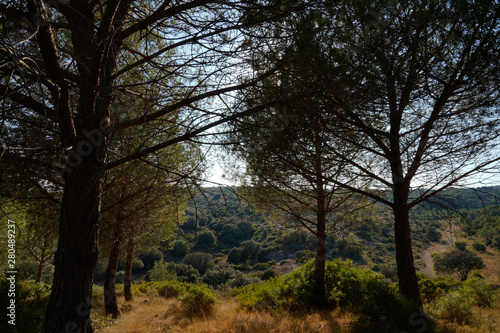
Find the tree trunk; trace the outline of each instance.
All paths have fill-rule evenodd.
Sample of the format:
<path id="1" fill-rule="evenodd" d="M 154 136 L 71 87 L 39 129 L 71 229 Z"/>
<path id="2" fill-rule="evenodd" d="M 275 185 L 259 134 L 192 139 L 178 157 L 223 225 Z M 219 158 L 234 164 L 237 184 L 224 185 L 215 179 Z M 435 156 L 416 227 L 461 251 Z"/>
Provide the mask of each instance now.
<path id="1" fill-rule="evenodd" d="M 316 237 L 317 243 L 316 243 L 315 266 L 314 275 L 316 287 L 317 303 L 320 308 L 326 306 L 325 277 L 326 245 L 326 211 L 325 192 L 322 168 L 322 140 L 317 132 L 315 136 L 316 146 L 315 162 L 316 190 Z"/>
<path id="2" fill-rule="evenodd" d="M 45 255 L 45 239 L 44 242 L 44 247 L 40 256 L 40 260 L 39 261 L 37 275 L 35 281 L 35 283 L 40 283 L 41 281 L 43 270 L 44 266 L 46 265 L 45 260 L 46 260 Z"/>
<path id="3" fill-rule="evenodd" d="M 62 205 L 58 246 L 55 256 L 55 270 L 52 290 L 46 313 L 43 332 L 47 333 L 62 332 L 79 332 L 84 333 L 93 332 L 90 316 L 91 297 L 94 274 L 98 253 L 98 230 L 100 215 L 100 203 L 102 188 L 102 181 L 104 158 L 95 158 L 95 148 L 94 154 L 82 159 L 80 163 L 67 174 Z"/>
<path id="4" fill-rule="evenodd" d="M 395 207 L 394 211 L 395 221 L 395 239 L 396 255 L 397 271 L 398 275 L 400 292 L 405 296 L 414 302 L 417 306 L 421 307 L 422 306 L 414 262 L 410 227 L 409 220 L 409 208 L 407 207 L 406 200 L 402 203 L 397 203 L 398 199 L 395 198 Z"/>
<path id="5" fill-rule="evenodd" d="M 319 307 L 323 307 L 326 303 L 325 284 L 325 272 L 326 250 L 326 237 L 325 220 L 324 216 L 320 217 L 318 214 L 318 220 L 317 231 L 316 235 L 317 239 L 316 245 L 315 264 L 314 275 L 316 287 L 316 292 L 317 298 L 316 302 Z"/>
<path id="6" fill-rule="evenodd" d="M 133 241 L 133 236 L 130 236 L 130 237 L 127 248 L 126 255 L 125 275 L 124 276 L 124 291 L 125 301 L 130 302 L 128 301 L 132 301 L 133 297 L 131 291 L 131 282 L 132 268 L 133 250 L 134 246 Z"/>
<path id="7" fill-rule="evenodd" d="M 116 276 L 119 259 L 120 249 L 123 236 L 123 226 L 122 228 L 123 220 L 120 213 L 118 214 L 116 223 L 114 227 L 114 233 L 113 242 L 109 257 L 108 264 L 105 276 L 104 292 L 105 304 L 105 311 L 106 315 L 111 314 L 114 319 L 118 318 L 120 314 L 118 307 L 117 301 L 115 283 L 116 285 Z"/>

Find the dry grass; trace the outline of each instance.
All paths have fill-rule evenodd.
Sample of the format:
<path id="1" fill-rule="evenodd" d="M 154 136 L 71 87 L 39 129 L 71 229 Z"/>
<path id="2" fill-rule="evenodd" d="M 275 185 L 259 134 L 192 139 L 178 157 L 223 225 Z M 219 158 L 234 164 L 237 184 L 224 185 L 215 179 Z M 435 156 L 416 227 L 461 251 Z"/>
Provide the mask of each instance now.
<path id="1" fill-rule="evenodd" d="M 310 332 L 341 332 L 342 327 L 346 327 L 352 318 L 351 314 L 343 314 L 336 311 L 331 312 L 327 311 L 312 313 L 297 314 L 257 312 L 246 312 L 239 309 L 234 299 L 221 302 L 217 304 L 212 315 L 205 317 L 187 317 L 183 314 L 179 303 L 175 300 L 167 300 L 158 296 L 146 302 L 144 297 L 137 297 L 130 305 L 131 311 L 124 313 L 106 329 L 95 329 L 100 333 L 135 333 L 144 332 L 201 333 L 224 332 L 232 333 L 291 332 L 297 333 Z"/>
<path id="2" fill-rule="evenodd" d="M 247 312 L 239 309 L 235 299 L 224 300 L 218 303 L 210 316 L 189 317 L 185 315 L 179 302 L 173 299 L 168 300 L 161 297 L 148 298 L 144 296 L 137 296 L 133 302 L 124 304 L 123 298 L 118 299 L 122 313 L 121 317 L 111 323 L 110 327 L 96 327 L 96 333 L 141 333 L 145 332 L 200 333 L 214 333 L 218 332 L 237 333 L 259 333 L 263 332 L 276 333 L 286 332 L 297 333 L 312 333 L 347 332 L 347 327 L 350 321 L 354 319 L 353 314 L 336 311 L 323 311 L 311 313 L 275 313 L 255 311 Z M 438 333 L 476 333 L 483 332 L 500 333 L 500 299 L 492 308 L 474 307 L 474 321 L 472 325 L 460 325 L 452 322 L 438 321 Z M 103 308 L 99 306 L 93 310 L 93 317 L 103 314 Z"/>
<path id="3" fill-rule="evenodd" d="M 476 307 L 473 309 L 474 315 L 474 321 L 473 325 L 460 324 L 442 321 L 438 321 L 437 325 L 439 332 L 444 333 L 478 333 L 483 332 L 496 333 L 500 333 L 500 303 L 495 306 L 490 308 L 486 308 Z"/>
<path id="4" fill-rule="evenodd" d="M 486 268 L 480 271 L 481 275 L 486 283 L 490 283 L 496 285 L 500 284 L 500 251 L 497 250 L 491 247 L 486 247 L 486 252 L 482 253 L 473 250 L 472 245 L 476 240 L 474 240 L 460 236 L 455 235 L 461 231 L 454 229 L 454 241 L 462 241 L 467 243 L 467 248 L 480 256 L 483 260 Z M 447 252 L 454 248 L 452 244 L 434 244 L 424 251 L 426 252 L 443 254 Z M 424 273 L 424 265 L 422 264 L 418 266 L 421 267 L 420 272 Z M 443 234 L 442 241 L 446 241 L 449 239 Z M 451 275 L 452 277 L 457 278 L 457 275 Z"/>

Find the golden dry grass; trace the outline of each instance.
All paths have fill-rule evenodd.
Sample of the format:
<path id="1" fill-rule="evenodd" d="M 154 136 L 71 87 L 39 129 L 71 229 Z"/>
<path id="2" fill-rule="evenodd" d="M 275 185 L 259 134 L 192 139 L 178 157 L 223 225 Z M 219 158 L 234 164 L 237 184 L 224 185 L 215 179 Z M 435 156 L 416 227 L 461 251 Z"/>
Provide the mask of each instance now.
<path id="1" fill-rule="evenodd" d="M 472 246 L 475 240 L 455 235 L 461 232 L 455 228 L 454 231 L 454 241 L 462 241 L 467 243 L 467 248 L 480 256 L 483 260 L 485 265 L 485 269 L 481 270 L 480 273 L 486 283 L 490 283 L 496 285 L 500 284 L 500 251 L 497 250 L 491 247 L 486 247 L 486 252 L 482 253 L 473 250 Z M 426 249 L 425 252 L 442 254 L 449 251 L 454 248 L 452 244 L 434 244 Z M 420 272 L 425 273 L 423 263 L 420 263 Z M 443 233 L 442 241 L 448 241 L 448 237 Z M 451 277 L 457 278 L 456 274 Z"/>
<path id="2" fill-rule="evenodd" d="M 141 333 L 145 332 L 200 333 L 259 333 L 264 332 L 275 333 L 288 332 L 292 333 L 315 332 L 321 333 L 338 332 L 348 332 L 347 328 L 350 321 L 354 319 L 353 314 L 336 311 L 324 311 L 309 313 L 274 313 L 257 311 L 251 312 L 240 310 L 235 299 L 224 300 L 219 302 L 210 316 L 189 317 L 183 311 L 178 301 L 173 299 L 168 300 L 161 297 L 148 298 L 144 296 L 137 296 L 132 303 L 123 304 L 123 298 L 118 299 L 122 313 L 121 317 L 111 323 L 110 327 L 96 327 L 96 333 Z M 438 333 L 476 333 L 483 332 L 500 333 L 500 299 L 492 308 L 474 307 L 474 323 L 470 325 L 459 324 L 438 320 Z M 103 313 L 103 309 L 99 306 L 92 311 L 94 319 Z"/>
<path id="3" fill-rule="evenodd" d="M 137 297 L 130 305 L 131 311 L 124 313 L 106 329 L 95 329 L 100 333 L 138 333 L 142 332 L 205 333 L 225 332 L 232 333 L 291 332 L 295 333 L 312 332 L 326 333 L 331 332 L 340 332 L 342 327 L 346 326 L 353 317 L 349 314 L 342 314 L 337 311 L 325 311 L 314 313 L 295 314 L 283 313 L 251 312 L 246 312 L 239 309 L 236 301 L 232 299 L 220 302 L 216 306 L 211 316 L 189 317 L 183 314 L 178 302 L 172 299 L 168 300 L 158 297 L 153 298 L 145 302 L 145 298 Z"/>
<path id="4" fill-rule="evenodd" d="M 452 323 L 453 322 L 438 321 L 437 324 L 438 332 L 447 333 L 480 333 L 484 332 L 493 333 L 500 333 L 500 304 L 496 304 L 495 306 L 489 308 L 485 308 L 477 307 L 473 308 L 474 316 L 474 323 L 471 325 Z"/>

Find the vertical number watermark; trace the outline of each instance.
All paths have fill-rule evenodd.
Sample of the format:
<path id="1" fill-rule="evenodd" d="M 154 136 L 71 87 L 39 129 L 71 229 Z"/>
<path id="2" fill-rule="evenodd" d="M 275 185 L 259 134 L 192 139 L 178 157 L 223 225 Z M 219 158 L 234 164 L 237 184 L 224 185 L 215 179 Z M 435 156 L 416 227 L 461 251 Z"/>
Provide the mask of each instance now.
<path id="1" fill-rule="evenodd" d="M 7 231 L 8 235 L 8 240 L 7 244 L 8 248 L 8 269 L 6 273 L 7 281 L 9 282 L 9 286 L 7 294 L 9 301 L 7 309 L 8 324 L 15 325 L 16 315 L 16 276 L 17 272 L 16 267 L 16 223 L 12 220 L 8 219 L 8 227 Z"/>

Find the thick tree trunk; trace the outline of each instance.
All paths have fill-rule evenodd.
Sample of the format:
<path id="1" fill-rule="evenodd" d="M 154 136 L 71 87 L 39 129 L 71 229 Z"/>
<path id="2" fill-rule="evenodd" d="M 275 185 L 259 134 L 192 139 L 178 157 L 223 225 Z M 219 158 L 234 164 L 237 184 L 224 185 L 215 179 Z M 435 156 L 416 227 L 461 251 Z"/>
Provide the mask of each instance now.
<path id="1" fill-rule="evenodd" d="M 422 306 L 418 284 L 418 281 L 414 264 L 410 225 L 409 222 L 409 209 L 404 198 L 400 198 L 402 202 L 395 197 L 395 207 L 394 211 L 395 223 L 395 236 L 396 258 L 399 287 L 401 293 L 412 301 L 418 306 Z"/>
<path id="2" fill-rule="evenodd" d="M 133 248 L 134 250 L 133 238 L 131 235 L 130 237 L 127 248 L 126 255 L 125 276 L 124 274 L 124 291 L 125 301 L 130 302 L 128 301 L 132 301 L 133 298 L 131 290 L 131 282 L 132 270 Z"/>
<path id="3" fill-rule="evenodd" d="M 122 241 L 123 235 L 122 221 L 122 217 L 118 214 L 116 223 L 114 227 L 114 233 L 113 242 L 109 257 L 108 264 L 105 276 L 104 292 L 105 304 L 105 311 L 106 315 L 111 314 L 114 319 L 118 318 L 120 314 L 118 307 L 117 301 L 115 283 L 116 285 L 116 275 L 119 261 L 120 249 Z"/>
<path id="4" fill-rule="evenodd" d="M 89 158 L 95 154 L 91 154 L 71 170 L 66 178 L 60 221 L 60 226 L 58 247 L 55 256 L 55 270 L 52 290 L 46 313 L 43 332 L 47 333 L 62 332 L 79 332 L 84 333 L 93 332 L 90 316 L 91 297 L 94 274 L 98 252 L 98 230 L 100 215 L 100 204 L 104 159 Z"/>
<path id="5" fill-rule="evenodd" d="M 315 266 L 314 275 L 316 287 L 317 303 L 318 307 L 322 307 L 326 305 L 325 278 L 326 245 L 326 207 L 324 181 L 322 175 L 322 141 L 318 134 L 316 137 L 316 159 L 315 163 L 316 183 L 316 237 L 317 243 L 316 243 Z"/>
<path id="6" fill-rule="evenodd" d="M 323 215 L 322 219 L 319 215 L 318 217 L 317 234 L 316 233 L 317 240 L 316 245 L 315 264 L 314 275 L 316 287 L 317 305 L 321 307 L 326 304 L 325 285 L 325 273 L 326 251 L 326 237 L 325 220 Z"/>

